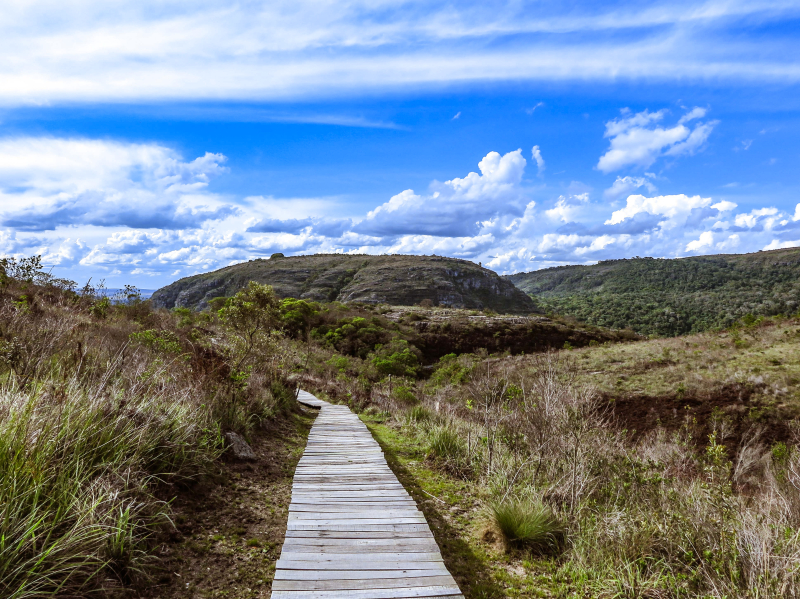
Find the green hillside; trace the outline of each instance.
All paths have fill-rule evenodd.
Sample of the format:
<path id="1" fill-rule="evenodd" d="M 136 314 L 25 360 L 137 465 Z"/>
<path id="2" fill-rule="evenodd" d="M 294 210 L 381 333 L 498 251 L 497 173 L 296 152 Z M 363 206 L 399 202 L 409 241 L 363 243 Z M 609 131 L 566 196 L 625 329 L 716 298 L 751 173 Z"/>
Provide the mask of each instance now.
<path id="1" fill-rule="evenodd" d="M 603 261 L 593 266 L 564 266 L 527 273 L 519 273 L 505 277 L 534 298 L 544 310 L 571 316 L 593 325 L 616 328 L 629 328 L 646 335 L 671 336 L 699 332 L 727 325 L 749 314 L 760 315 L 795 314 L 800 306 L 800 247 L 738 255 L 720 255 L 672 259 L 639 258 Z"/>
<path id="2" fill-rule="evenodd" d="M 232 296 L 252 281 L 271 285 L 279 296 L 318 301 L 381 303 L 396 305 L 415 305 L 428 300 L 432 305 L 458 308 L 481 309 L 487 308 L 502 313 L 528 314 L 537 310 L 533 301 L 513 285 L 490 270 L 465 260 L 436 256 L 407 256 L 399 255 L 379 256 L 334 254 L 288 257 L 278 254 L 268 260 L 258 259 L 182 279 L 156 291 L 152 297 L 153 306 L 166 308 L 183 307 L 203 310 L 214 297 Z"/>

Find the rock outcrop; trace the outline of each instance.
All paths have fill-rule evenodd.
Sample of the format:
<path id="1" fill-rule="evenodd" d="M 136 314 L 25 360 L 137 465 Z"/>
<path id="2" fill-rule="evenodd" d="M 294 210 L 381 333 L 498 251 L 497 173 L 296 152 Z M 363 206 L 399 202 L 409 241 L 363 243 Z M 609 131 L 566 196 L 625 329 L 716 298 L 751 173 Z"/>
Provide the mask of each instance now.
<path id="1" fill-rule="evenodd" d="M 259 259 L 182 279 L 156 291 L 151 299 L 155 306 L 164 308 L 185 307 L 203 310 L 213 298 L 232 296 L 251 280 L 272 285 L 279 297 L 291 297 L 320 301 L 383 303 L 395 305 L 415 305 L 428 300 L 432 305 L 473 309 L 490 309 L 500 313 L 525 314 L 537 311 L 531 298 L 494 272 L 466 260 L 435 256 L 412 256 L 400 255 L 380 256 L 329 254 L 291 257 L 274 256 L 270 259 Z"/>

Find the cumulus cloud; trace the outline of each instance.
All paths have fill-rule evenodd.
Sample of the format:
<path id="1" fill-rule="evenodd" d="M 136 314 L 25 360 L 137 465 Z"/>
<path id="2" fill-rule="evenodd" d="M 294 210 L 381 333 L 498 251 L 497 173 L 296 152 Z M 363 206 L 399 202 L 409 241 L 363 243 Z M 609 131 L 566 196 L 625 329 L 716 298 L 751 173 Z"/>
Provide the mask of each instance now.
<path id="1" fill-rule="evenodd" d="M 734 219 L 733 230 L 746 230 L 764 226 L 771 227 L 777 219 L 767 217 L 775 217 L 779 212 L 777 208 L 773 207 L 766 207 L 768 208 L 754 209 L 747 213 L 737 214 Z"/>
<path id="2" fill-rule="evenodd" d="M 417 234 L 454 237 L 471 236 L 476 234 L 481 227 L 481 222 L 490 221 L 500 215 L 518 215 L 524 211 L 524 194 L 520 185 L 526 162 L 519 149 L 501 156 L 498 152 L 490 152 L 478 164 L 480 174 L 471 171 L 466 177 L 453 179 L 443 183 L 433 182 L 430 193 L 420 195 L 409 189 L 394 196 L 387 202 L 369 212 L 363 220 L 354 226 L 354 232 L 382 236 L 413 235 Z"/>
<path id="3" fill-rule="evenodd" d="M 741 240 L 740 236 L 737 234 L 731 234 L 725 239 L 716 244 L 716 248 L 721 251 L 726 251 L 735 249 L 739 247 Z"/>
<path id="4" fill-rule="evenodd" d="M 762 248 L 764 251 L 770 250 L 800 247 L 800 240 L 785 240 L 787 241 L 772 240 L 770 243 Z"/>
<path id="5" fill-rule="evenodd" d="M 606 174 L 627 167 L 649 167 L 661 156 L 670 156 L 691 155 L 701 150 L 718 121 L 710 121 L 694 124 L 692 130 L 686 124 L 705 116 L 705 109 L 695 108 L 679 119 L 678 123 L 671 127 L 664 127 L 659 125 L 667 113 L 666 109 L 651 113 L 647 110 L 635 114 L 624 108 L 621 117 L 607 122 L 604 136 L 610 139 L 610 147 L 598 161 L 597 168 Z"/>
<path id="6" fill-rule="evenodd" d="M 294 233 L 298 233 L 307 228 L 312 226 L 313 222 L 309 217 L 304 219 L 262 219 L 258 220 L 246 228 L 247 232 L 272 233 L 277 232 Z"/>
<path id="7" fill-rule="evenodd" d="M 0 225 L 23 231 L 44 231 L 67 225 L 120 226 L 140 228 L 184 229 L 200 227 L 204 222 L 224 219 L 239 214 L 237 207 L 220 202 L 206 190 L 211 179 L 225 172 L 225 155 L 208 153 L 187 163 L 172 149 L 155 144 L 130 144 L 102 140 L 23 137 L 0 139 Z"/>
<path id="8" fill-rule="evenodd" d="M 800 207 L 786 213 L 775 206 L 748 206 L 743 211 L 731 200 L 686 194 L 656 195 L 651 192 L 653 176 L 616 178 L 614 195 L 626 189 L 650 192 L 628 194 L 624 206 L 610 207 L 607 203 L 590 201 L 591 188 L 577 181 L 561 187 L 525 185 L 526 162 L 521 150 L 487 153 L 474 172 L 442 182 L 435 181 L 423 192 L 404 190 L 368 211 L 344 217 L 335 198 L 276 198 L 266 195 L 235 200 L 212 193 L 211 180 L 226 173 L 224 156 L 209 153 L 190 161 L 163 145 L 84 140 L 15 140 L 0 139 L 0 246 L 0 254 L 21 256 L 40 253 L 58 276 L 113 277 L 119 285 L 136 277 L 156 284 L 276 252 L 295 254 L 323 252 L 444 254 L 480 261 L 505 273 L 545 266 L 642 255 L 670 257 L 724 251 L 743 251 L 793 245 L 800 229 Z M 629 116 L 643 126 L 658 121 L 650 112 Z M 702 109 L 686 114 L 684 123 L 702 123 Z M 41 149 L 41 162 L 31 159 Z"/>
<path id="9" fill-rule="evenodd" d="M 713 232 L 707 231 L 700 234 L 699 238 L 688 243 L 686 247 L 685 251 L 690 252 L 698 251 L 712 246 L 714 241 L 714 236 Z"/>
<path id="10" fill-rule="evenodd" d="M 553 208 L 545 211 L 545 213 L 549 218 L 566 223 L 572 222 L 589 201 L 589 193 L 572 195 L 560 195 Z"/>
<path id="11" fill-rule="evenodd" d="M 676 195 L 658 196 L 648 198 L 642 195 L 632 195 L 628 197 L 624 208 L 614 211 L 609 219 L 604 222 L 610 225 L 617 224 L 640 213 L 646 213 L 663 217 L 663 222 L 670 228 L 682 224 L 679 219 L 688 217 L 692 210 L 705 207 L 711 205 L 711 198 L 702 198 L 698 196 L 687 196 L 683 194 Z"/>
<path id="12" fill-rule="evenodd" d="M 604 191 L 603 197 L 608 200 L 615 200 L 630 194 L 641 187 L 645 187 L 649 193 L 653 193 L 657 191 L 656 186 L 648 179 L 653 175 L 648 173 L 649 177 L 636 177 L 628 176 L 622 177 L 618 176 L 612 186 Z"/>

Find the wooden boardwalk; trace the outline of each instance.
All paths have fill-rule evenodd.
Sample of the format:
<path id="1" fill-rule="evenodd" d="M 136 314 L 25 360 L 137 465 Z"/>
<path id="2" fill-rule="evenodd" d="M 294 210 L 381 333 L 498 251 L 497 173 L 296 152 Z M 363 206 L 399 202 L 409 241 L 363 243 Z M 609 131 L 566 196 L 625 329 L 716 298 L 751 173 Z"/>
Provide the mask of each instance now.
<path id="1" fill-rule="evenodd" d="M 298 402 L 321 409 L 310 433 L 307 446 L 295 472 L 285 541 L 277 564 L 272 590 L 272 599 L 386 599 L 431 598 L 463 599 L 461 592 L 445 566 L 438 547 L 423 515 L 386 463 L 381 449 L 364 424 L 347 407 L 330 404 L 300 390 Z"/>

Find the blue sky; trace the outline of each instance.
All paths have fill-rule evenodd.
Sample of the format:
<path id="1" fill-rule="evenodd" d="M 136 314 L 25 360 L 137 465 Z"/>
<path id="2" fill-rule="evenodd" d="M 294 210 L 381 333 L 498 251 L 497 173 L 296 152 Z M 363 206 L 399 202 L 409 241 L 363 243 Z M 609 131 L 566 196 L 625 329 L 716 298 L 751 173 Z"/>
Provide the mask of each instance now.
<path id="1" fill-rule="evenodd" d="M 277 252 L 289 255 L 320 252 L 440 254 L 478 261 L 504 273 L 638 255 L 672 257 L 800 246 L 800 2 L 536 3 L 352 2 L 122 2 L 8 2 L 0 22 L 0 254 L 18 256 L 40 254 L 59 276 L 154 288 L 180 277 Z"/>

